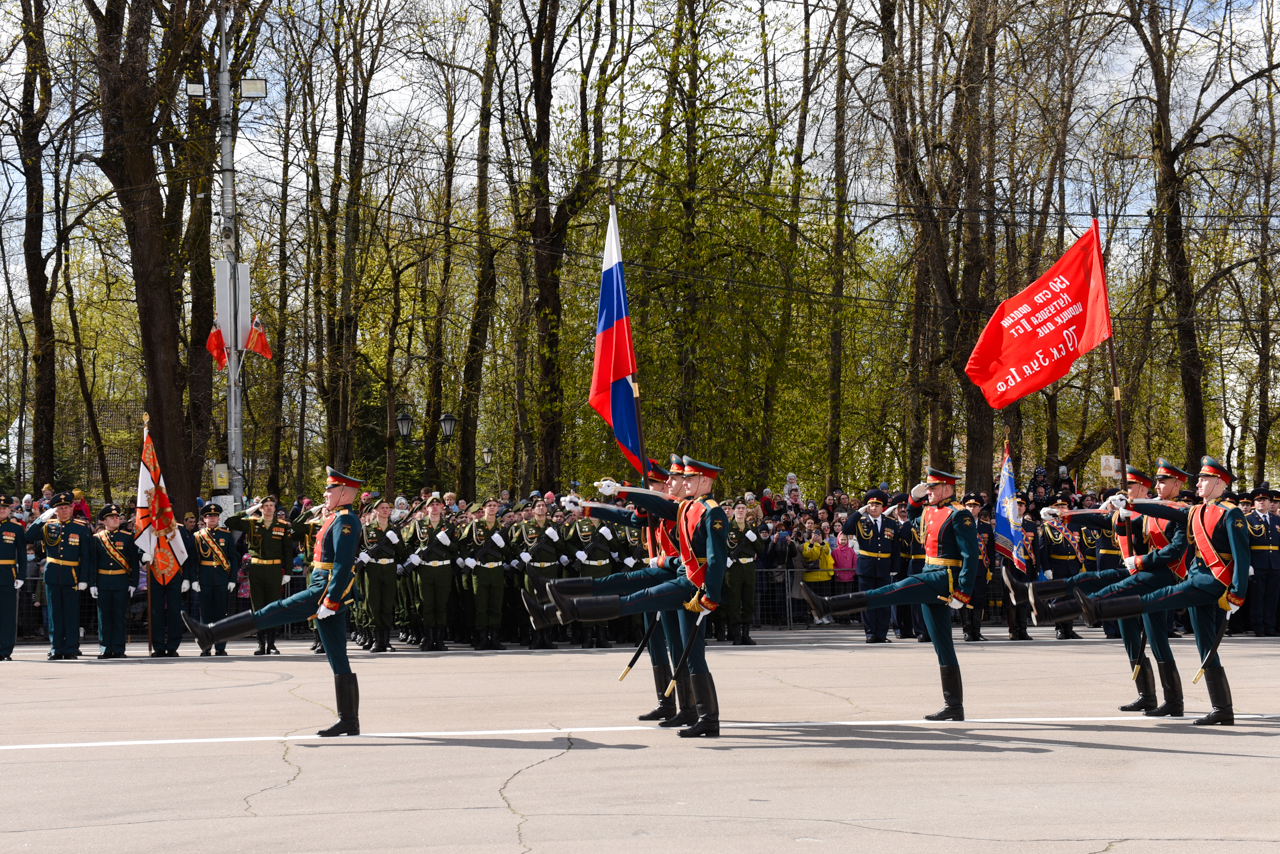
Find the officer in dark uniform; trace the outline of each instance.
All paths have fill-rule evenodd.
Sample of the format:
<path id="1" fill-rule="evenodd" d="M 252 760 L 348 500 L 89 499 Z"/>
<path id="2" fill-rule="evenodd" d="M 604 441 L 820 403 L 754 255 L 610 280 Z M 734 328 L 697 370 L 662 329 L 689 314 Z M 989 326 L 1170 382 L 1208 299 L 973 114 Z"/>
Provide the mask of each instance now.
<path id="1" fill-rule="evenodd" d="M 740 499 L 734 503 L 733 516 L 728 525 L 727 541 L 728 553 L 725 581 L 726 617 L 729 627 L 729 637 L 734 645 L 757 645 L 749 635 L 755 611 L 755 599 L 757 558 L 767 549 L 768 539 L 767 532 L 763 532 L 748 521 L 746 502 Z"/>
<path id="2" fill-rule="evenodd" d="M 250 558 L 248 573 L 251 607 L 256 611 L 280 599 L 284 585 L 288 583 L 293 549 L 290 525 L 276 517 L 277 502 L 274 496 L 268 496 L 258 505 L 230 515 L 224 523 L 229 530 L 242 533 L 247 541 Z M 254 655 L 279 654 L 274 642 L 275 632 L 264 630 L 258 637 L 259 646 Z"/>
<path id="3" fill-rule="evenodd" d="M 505 650 L 497 637 L 500 627 L 505 572 L 507 543 L 501 532 L 497 514 L 499 503 L 495 497 L 488 497 L 483 504 L 484 517 L 468 524 L 460 536 L 460 545 L 463 561 L 471 578 L 471 587 L 475 595 L 475 636 L 473 647 L 477 650 Z"/>
<path id="4" fill-rule="evenodd" d="M 79 591 L 88 589 L 87 574 L 96 560 L 96 549 L 92 528 L 81 519 L 73 518 L 73 496 L 71 492 L 60 492 L 52 496 L 50 504 L 56 514 L 53 520 L 35 522 L 26 529 L 25 542 L 38 544 L 46 555 L 44 578 L 50 625 L 50 650 L 47 656 L 50 660 L 75 659 L 79 657 Z"/>
<path id="5" fill-rule="evenodd" d="M 232 570 L 238 564 L 238 554 L 233 536 L 227 528 L 220 525 L 221 508 L 217 503 L 209 502 L 204 505 L 202 516 L 205 526 L 193 534 L 197 581 L 192 585 L 199 597 L 201 621 L 210 623 L 217 622 L 227 615 L 229 595 L 235 588 L 236 581 Z M 227 656 L 225 641 L 214 646 L 216 651 L 202 650 L 201 656 L 215 655 Z"/>
<path id="6" fill-rule="evenodd" d="M 972 595 L 972 608 L 963 609 L 961 615 L 965 642 L 986 641 L 980 630 L 987 598 L 988 585 L 993 576 L 998 555 L 995 548 L 994 526 L 978 517 L 983 505 L 981 496 L 976 493 L 967 493 L 962 500 L 964 507 L 974 516 L 979 552 L 980 564 Z"/>
<path id="7" fill-rule="evenodd" d="M 1250 538 L 1251 564 L 1250 595 L 1251 624 L 1254 634 L 1259 637 L 1272 637 L 1277 635 L 1277 607 L 1280 602 L 1280 520 L 1272 504 L 1273 493 L 1265 481 L 1250 493 L 1254 503 L 1254 512 L 1246 516 Z"/>
<path id="8" fill-rule="evenodd" d="M 829 597 L 817 596 L 803 583 L 800 590 L 817 617 L 860 611 L 884 605 L 921 604 L 939 663 L 945 706 L 939 712 L 926 716 L 926 720 L 964 720 L 962 679 L 952 640 L 950 609 L 961 609 L 969 606 L 976 573 L 980 570 L 975 519 L 953 497 L 958 476 L 927 466 L 927 481 L 912 488 L 909 498 L 911 516 L 920 519 L 926 547 L 926 568 L 921 574 L 877 589 Z"/>
<path id="9" fill-rule="evenodd" d="M 525 588 L 531 593 L 535 592 L 533 578 L 539 576 L 551 579 L 559 578 L 563 539 L 557 526 L 549 518 L 545 501 L 542 497 L 533 497 L 532 502 L 532 515 L 530 519 L 518 522 L 509 529 L 508 538 L 525 574 Z M 529 649 L 557 649 L 547 629 L 534 629 Z"/>
<path id="10" fill-rule="evenodd" d="M 26 576 L 26 557 L 25 534 L 21 526 L 10 518 L 13 500 L 11 496 L 0 494 L 0 661 L 9 661 L 16 641 L 17 625 L 17 596 L 24 584 Z"/>
<path id="11" fill-rule="evenodd" d="M 352 600 L 354 583 L 353 566 L 360 539 L 360 523 L 350 507 L 362 482 L 329 467 L 325 503 L 329 513 L 312 554 L 311 585 L 305 590 L 269 604 L 260 610 L 242 612 L 210 625 L 196 622 L 184 614 L 183 619 L 203 650 L 208 650 L 218 643 L 277 626 L 316 618 L 325 652 L 334 673 L 336 702 L 339 722 L 317 733 L 322 737 L 359 734 L 359 692 L 357 677 L 351 670 L 347 654 L 345 618 Z"/>
<path id="12" fill-rule="evenodd" d="M 890 506 L 896 508 L 894 513 L 898 523 L 897 548 L 898 560 L 893 578 L 895 582 L 903 580 L 911 574 L 923 570 L 924 550 L 923 543 L 918 536 L 918 527 L 912 524 L 907 505 L 908 498 L 906 493 L 895 493 L 890 499 Z M 914 612 L 919 610 L 919 606 L 894 606 L 895 636 L 901 639 L 911 639 L 924 632 L 922 618 L 917 622 Z"/>
<path id="13" fill-rule="evenodd" d="M 857 514 L 852 514 L 845 523 L 844 534 L 857 540 L 858 554 L 856 569 L 860 592 L 865 592 L 892 584 L 897 558 L 895 545 L 898 531 L 898 521 L 885 516 L 883 512 L 888 500 L 886 493 L 879 489 L 871 489 L 865 494 L 863 505 Z M 875 608 L 864 612 L 862 616 L 866 643 L 888 643 L 889 608 Z"/>
<path id="14" fill-rule="evenodd" d="M 445 639 L 450 593 L 458 555 L 457 533 L 452 524 L 445 519 L 443 502 L 438 493 L 433 493 L 427 500 L 424 507 L 425 515 L 404 532 L 411 552 L 405 563 L 411 568 L 418 588 L 417 600 L 425 633 L 419 649 L 423 651 L 448 651 Z"/>
<path id="15" fill-rule="evenodd" d="M 141 553 L 130 533 L 120 530 L 121 510 L 117 504 L 107 504 L 98 514 L 105 527 L 94 535 L 98 546 L 96 558 L 89 567 L 88 576 L 90 594 L 97 602 L 100 652 L 98 659 L 125 658 L 126 630 L 129 601 L 138 584 Z"/>
<path id="16" fill-rule="evenodd" d="M 1018 492 L 1015 498 L 1017 523 L 1022 529 L 1022 539 L 1018 549 L 1018 554 L 1026 568 L 1026 573 L 1017 568 L 1017 564 L 1009 557 L 1001 555 L 1002 579 L 1010 641 L 1032 641 L 1026 628 L 1030 617 L 1030 604 L 1026 601 L 1020 601 L 1013 595 L 1012 587 L 1017 584 L 1026 584 L 1036 576 L 1034 558 L 1035 525 L 1025 516 L 1029 498 L 1025 492 Z"/>
<path id="17" fill-rule="evenodd" d="M 1044 573 L 1053 580 L 1060 581 L 1082 573 L 1084 569 L 1084 554 L 1085 548 L 1081 542 L 1079 522 L 1065 522 L 1059 518 L 1051 518 L 1041 523 L 1036 540 L 1037 561 Z M 1082 639 L 1074 630 L 1072 619 L 1061 619 L 1054 624 L 1057 640 Z M 1071 500 L 1065 493 L 1059 493 L 1053 501 L 1053 507 L 1063 511 L 1071 508 Z"/>

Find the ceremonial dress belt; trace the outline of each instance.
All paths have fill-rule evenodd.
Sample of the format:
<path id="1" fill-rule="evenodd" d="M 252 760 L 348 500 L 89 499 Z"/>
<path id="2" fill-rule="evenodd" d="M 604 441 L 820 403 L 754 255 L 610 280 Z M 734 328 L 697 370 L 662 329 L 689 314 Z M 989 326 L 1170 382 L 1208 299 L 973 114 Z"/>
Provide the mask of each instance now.
<path id="1" fill-rule="evenodd" d="M 753 557 L 739 558 L 735 558 L 736 562 L 744 564 L 749 563 L 754 563 L 757 557 L 751 556 Z"/>
<path id="2" fill-rule="evenodd" d="M 925 558 L 925 567 L 957 567 L 962 566 L 962 559 Z"/>
<path id="3" fill-rule="evenodd" d="M 596 566 L 601 566 L 606 565 L 610 561 L 607 559 L 602 559 L 600 560 L 582 560 L 581 563 L 585 565 Z"/>
<path id="4" fill-rule="evenodd" d="M 1258 546 L 1251 546 L 1251 550 L 1277 550 L 1279 547 L 1275 545 L 1262 545 Z"/>
<path id="5" fill-rule="evenodd" d="M 118 570 L 99 570 L 98 573 L 100 575 L 124 575 L 129 571 L 125 569 L 120 569 Z"/>
<path id="6" fill-rule="evenodd" d="M 859 554 L 860 557 L 877 558 L 892 558 L 892 553 L 883 553 L 861 552 Z"/>
<path id="7" fill-rule="evenodd" d="M 16 560 L 0 560 L 0 566 L 16 565 Z"/>
<path id="8" fill-rule="evenodd" d="M 1077 560 L 1076 555 L 1061 555 L 1054 554 L 1050 555 L 1051 559 L 1064 560 Z"/>
<path id="9" fill-rule="evenodd" d="M 550 566 L 558 565 L 558 562 L 554 561 L 548 562 L 538 562 L 529 562 L 528 565 L 531 566 L 543 568 Z"/>
<path id="10" fill-rule="evenodd" d="M 283 559 L 273 559 L 251 558 L 251 564 L 264 564 L 268 565 L 273 564 L 279 564 L 283 563 Z"/>
<path id="11" fill-rule="evenodd" d="M 79 565 L 79 561 L 71 561 L 62 559 L 52 558 L 51 557 L 46 559 L 48 563 L 56 565 L 78 567 Z"/>
<path id="12" fill-rule="evenodd" d="M 385 565 L 395 564 L 395 558 L 383 558 L 381 559 L 373 559 L 369 562 L 376 564 Z"/>
<path id="13" fill-rule="evenodd" d="M 486 562 L 484 563 L 478 563 L 477 566 L 487 568 L 495 568 L 503 566 L 502 562 Z"/>
<path id="14" fill-rule="evenodd" d="M 421 561 L 419 565 L 424 566 L 437 567 L 452 564 L 452 560 L 447 560 L 425 561 Z"/>
<path id="15" fill-rule="evenodd" d="M 333 570 L 333 562 L 312 561 L 311 566 L 312 570 Z"/>
<path id="16" fill-rule="evenodd" d="M 201 566 L 209 566 L 220 567 L 223 565 L 215 560 L 202 560 L 200 563 Z"/>
<path id="17" fill-rule="evenodd" d="M 1117 555 L 1121 554 L 1119 550 L 1114 550 L 1100 549 L 1099 552 L 1100 554 L 1109 555 Z"/>

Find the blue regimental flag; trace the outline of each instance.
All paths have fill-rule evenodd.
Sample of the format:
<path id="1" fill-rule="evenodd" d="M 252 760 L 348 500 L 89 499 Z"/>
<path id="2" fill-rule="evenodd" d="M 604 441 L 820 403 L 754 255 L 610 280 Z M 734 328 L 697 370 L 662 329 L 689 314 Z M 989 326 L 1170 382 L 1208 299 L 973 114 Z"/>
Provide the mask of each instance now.
<path id="1" fill-rule="evenodd" d="M 1003 453 L 997 501 L 997 510 L 994 521 L 996 549 L 998 553 L 1010 559 L 1019 570 L 1025 573 L 1026 565 L 1023 538 L 1022 518 L 1018 511 L 1016 487 L 1009 446 L 1006 441 Z"/>

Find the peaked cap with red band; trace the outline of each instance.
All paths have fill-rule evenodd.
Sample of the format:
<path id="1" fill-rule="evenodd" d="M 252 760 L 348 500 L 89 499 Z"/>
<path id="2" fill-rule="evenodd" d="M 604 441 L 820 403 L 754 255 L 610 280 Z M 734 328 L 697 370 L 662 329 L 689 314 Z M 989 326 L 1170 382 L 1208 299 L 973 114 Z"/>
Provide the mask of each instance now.
<path id="1" fill-rule="evenodd" d="M 1228 468 L 1213 458 L 1206 455 L 1201 458 L 1201 467 L 1199 472 L 1199 476 L 1210 476 L 1217 477 L 1222 480 L 1229 486 L 1233 480 L 1233 476 Z"/>
<path id="2" fill-rule="evenodd" d="M 926 465 L 926 484 L 945 484 L 954 486 L 959 480 L 959 476 Z"/>
<path id="3" fill-rule="evenodd" d="M 669 475 L 682 475 L 684 472 L 683 456 L 673 453 L 670 455 L 669 470 Z"/>
<path id="4" fill-rule="evenodd" d="M 1188 481 L 1190 477 L 1189 473 L 1173 464 L 1164 458 L 1159 458 L 1157 462 L 1157 469 L 1156 480 L 1172 478 L 1184 483 Z"/>
<path id="5" fill-rule="evenodd" d="M 326 491 L 331 488 L 342 487 L 358 488 L 365 482 L 363 481 L 342 473 L 330 466 L 327 469 L 327 476 Z"/>
<path id="6" fill-rule="evenodd" d="M 698 461 L 686 455 L 683 458 L 683 468 L 686 475 L 691 475 L 703 476 L 714 479 L 723 471 L 723 469 L 710 464 Z"/>
<path id="7" fill-rule="evenodd" d="M 1153 484 L 1153 480 L 1140 470 L 1131 465 L 1126 465 L 1127 476 L 1126 483 L 1137 483 L 1145 487 L 1150 488 Z"/>

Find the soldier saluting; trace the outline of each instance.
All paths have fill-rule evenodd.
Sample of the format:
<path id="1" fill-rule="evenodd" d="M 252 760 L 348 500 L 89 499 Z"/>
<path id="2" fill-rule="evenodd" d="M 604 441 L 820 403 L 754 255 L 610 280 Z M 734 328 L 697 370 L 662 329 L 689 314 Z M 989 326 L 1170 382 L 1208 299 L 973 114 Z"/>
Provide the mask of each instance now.
<path id="1" fill-rule="evenodd" d="M 100 659 L 125 658 L 126 626 L 129 599 L 138 585 L 140 561 L 142 554 L 131 535 L 120 530 L 121 510 L 117 504 L 107 504 L 98 514 L 105 527 L 94 535 L 98 545 L 97 554 L 87 570 L 91 596 L 97 600 L 99 628 Z"/>
<path id="2" fill-rule="evenodd" d="M 247 540 L 250 558 L 248 573 L 251 607 L 256 611 L 281 598 L 282 589 L 289 579 L 289 561 L 292 551 L 291 527 L 276 517 L 277 502 L 275 496 L 267 496 L 262 502 L 228 517 L 225 524 L 229 530 L 243 533 Z M 264 631 L 257 636 L 259 645 L 254 655 L 280 654 L 274 643 L 275 631 Z"/>

